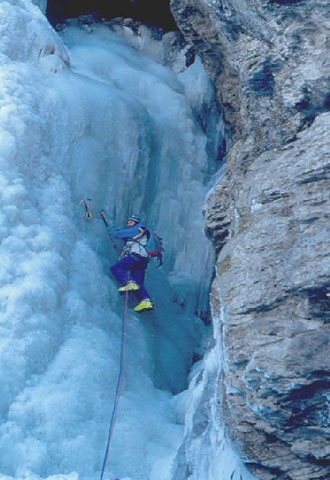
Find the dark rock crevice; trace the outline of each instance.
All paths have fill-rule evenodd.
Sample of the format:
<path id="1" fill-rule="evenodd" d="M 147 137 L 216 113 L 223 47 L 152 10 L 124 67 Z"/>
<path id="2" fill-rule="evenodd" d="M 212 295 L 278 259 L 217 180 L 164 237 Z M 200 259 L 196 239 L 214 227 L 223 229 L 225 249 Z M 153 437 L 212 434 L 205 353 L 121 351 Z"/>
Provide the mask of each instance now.
<path id="1" fill-rule="evenodd" d="M 46 14 L 50 22 L 54 26 L 64 23 L 68 18 L 76 18 L 85 15 L 90 15 L 97 21 L 102 19 L 109 20 L 119 17 L 131 18 L 151 26 L 163 28 L 164 32 L 177 30 L 177 26 L 170 9 L 169 0 L 106 0 L 48 0 Z"/>

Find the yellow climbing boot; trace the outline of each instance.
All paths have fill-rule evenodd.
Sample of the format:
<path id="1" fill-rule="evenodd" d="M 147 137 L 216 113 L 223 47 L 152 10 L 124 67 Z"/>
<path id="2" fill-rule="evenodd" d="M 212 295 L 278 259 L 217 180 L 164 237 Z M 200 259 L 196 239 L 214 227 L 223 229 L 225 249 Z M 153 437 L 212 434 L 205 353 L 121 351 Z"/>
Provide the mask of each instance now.
<path id="1" fill-rule="evenodd" d="M 134 291 L 139 290 L 139 286 L 136 282 L 132 281 L 130 281 L 125 285 L 123 286 L 118 289 L 119 292 Z"/>
<path id="2" fill-rule="evenodd" d="M 153 308 L 153 306 L 151 300 L 148 298 L 147 298 L 143 300 L 133 309 L 137 312 L 139 312 L 145 310 L 152 310 Z"/>

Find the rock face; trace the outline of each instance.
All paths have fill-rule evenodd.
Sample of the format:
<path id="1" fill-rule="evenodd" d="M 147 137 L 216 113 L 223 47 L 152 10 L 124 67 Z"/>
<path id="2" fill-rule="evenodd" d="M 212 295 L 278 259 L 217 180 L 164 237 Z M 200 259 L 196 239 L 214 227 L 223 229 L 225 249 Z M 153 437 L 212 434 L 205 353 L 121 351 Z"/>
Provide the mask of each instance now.
<path id="1" fill-rule="evenodd" d="M 238 448 L 249 469 L 260 479 L 306 480 L 330 478 L 330 433 L 329 429 L 330 359 L 330 198 L 330 118 L 329 45 L 330 10 L 328 1 L 267 0 L 171 0 L 172 10 L 181 31 L 200 56 L 214 82 L 227 124 L 229 149 L 226 174 L 209 196 L 205 214 L 206 230 L 217 252 L 216 274 L 211 296 L 214 317 L 221 318 L 221 341 L 224 355 L 222 397 L 228 434 Z"/>
<path id="2" fill-rule="evenodd" d="M 207 218 L 208 233 L 221 248 L 217 261 L 217 276 L 214 282 L 223 311 L 223 343 L 225 350 L 227 385 L 226 397 L 230 436 L 239 444 L 246 460 L 253 464 L 253 470 L 259 478 L 315 479 L 328 478 L 330 470 L 326 463 L 330 456 L 328 402 L 330 389 L 329 368 L 330 316 L 330 250 L 329 219 L 330 141 L 329 136 L 330 114 L 323 114 L 316 119 L 311 127 L 299 135 L 299 139 L 275 151 L 266 151 L 253 161 L 243 173 L 234 164 L 241 159 L 240 145 L 235 146 L 230 156 L 232 164 L 222 184 L 218 185 L 210 197 Z"/>
<path id="3" fill-rule="evenodd" d="M 216 86 L 220 102 L 223 106 L 226 118 L 231 127 L 234 140 L 252 135 L 257 151 L 277 146 L 295 138 L 296 133 L 310 124 L 318 114 L 328 109 L 330 105 L 329 62 L 327 52 L 329 48 L 329 4 L 327 0 L 246 0 L 171 0 L 171 6 L 176 20 L 187 41 L 194 44 Z"/>

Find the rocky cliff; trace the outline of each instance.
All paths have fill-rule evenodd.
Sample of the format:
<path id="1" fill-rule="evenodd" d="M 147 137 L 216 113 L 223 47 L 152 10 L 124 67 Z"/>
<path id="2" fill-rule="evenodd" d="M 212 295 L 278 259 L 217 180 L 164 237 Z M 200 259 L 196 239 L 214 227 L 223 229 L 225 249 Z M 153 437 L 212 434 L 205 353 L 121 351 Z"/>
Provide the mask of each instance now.
<path id="1" fill-rule="evenodd" d="M 330 452 L 329 411 L 330 377 L 329 367 L 330 317 L 330 202 L 329 198 L 330 158 L 330 83 L 329 78 L 330 8 L 327 0 L 171 0 L 171 8 L 177 23 L 186 40 L 195 47 L 215 85 L 219 102 L 222 106 L 228 132 L 228 149 L 226 174 L 210 195 L 205 213 L 206 230 L 217 252 L 216 274 L 211 295 L 213 316 L 221 321 L 214 324 L 223 349 L 221 381 L 221 402 L 224 406 L 226 428 L 249 468 L 260 479 L 306 480 L 330 478 Z M 185 471 L 193 471 L 186 444 L 182 457 L 189 463 Z M 202 425 L 194 425 L 194 429 L 201 432 L 207 428 L 204 417 Z"/>

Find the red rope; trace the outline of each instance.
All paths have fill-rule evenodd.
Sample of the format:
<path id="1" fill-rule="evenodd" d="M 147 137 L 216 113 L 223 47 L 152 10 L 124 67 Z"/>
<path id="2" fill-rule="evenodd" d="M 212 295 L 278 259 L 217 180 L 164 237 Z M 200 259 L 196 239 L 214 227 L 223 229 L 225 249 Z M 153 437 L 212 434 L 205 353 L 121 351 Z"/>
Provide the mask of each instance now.
<path id="1" fill-rule="evenodd" d="M 115 398 L 113 409 L 110 421 L 107 442 L 106 449 L 101 472 L 100 480 L 103 480 L 103 477 L 109 453 L 110 445 L 114 429 L 117 413 L 120 398 L 122 390 L 124 376 L 125 354 L 126 327 L 127 319 L 128 305 L 128 301 L 129 293 L 130 292 L 126 291 L 124 308 L 122 324 L 121 347 L 120 356 L 120 365 L 117 383 Z"/>

